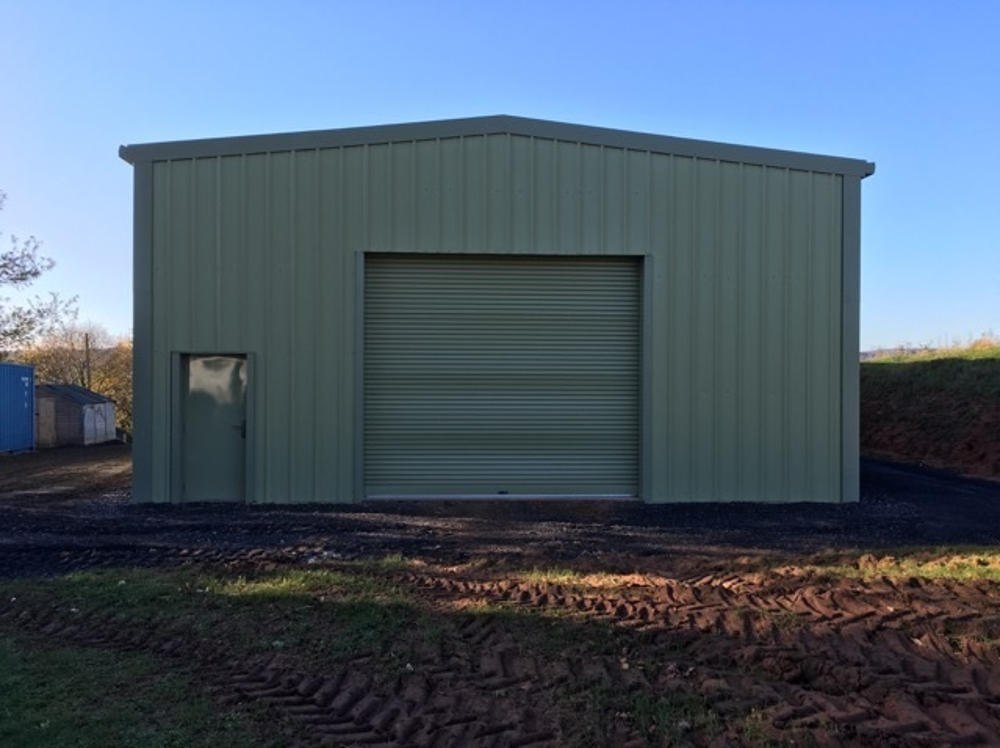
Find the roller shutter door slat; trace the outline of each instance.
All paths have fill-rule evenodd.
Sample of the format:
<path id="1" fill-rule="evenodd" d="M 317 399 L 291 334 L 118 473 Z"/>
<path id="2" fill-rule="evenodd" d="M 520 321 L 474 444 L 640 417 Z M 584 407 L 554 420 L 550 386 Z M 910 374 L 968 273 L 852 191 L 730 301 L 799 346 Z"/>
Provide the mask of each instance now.
<path id="1" fill-rule="evenodd" d="M 550 258 L 378 254 L 366 256 L 364 302 L 365 490 L 369 497 L 426 496 L 635 496 L 638 489 L 639 367 L 639 263 L 633 258 Z"/>

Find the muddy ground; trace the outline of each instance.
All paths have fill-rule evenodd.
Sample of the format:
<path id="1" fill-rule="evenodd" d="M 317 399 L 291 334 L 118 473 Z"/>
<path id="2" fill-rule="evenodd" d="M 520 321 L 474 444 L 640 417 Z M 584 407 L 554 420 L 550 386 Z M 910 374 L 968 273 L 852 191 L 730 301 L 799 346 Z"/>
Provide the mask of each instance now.
<path id="1" fill-rule="evenodd" d="M 203 569 L 247 578 L 299 569 L 358 569 L 350 564 L 396 556 L 398 563 L 364 571 L 404 594 L 435 620 L 433 640 L 406 636 L 406 667 L 391 679 L 378 678 L 368 658 L 326 663 L 290 652 L 249 656 L 164 610 L 139 627 L 122 625 L 114 606 L 98 604 L 84 611 L 55 602 L 0 601 L 0 627 L 112 649 L 141 651 L 203 664 L 206 684 L 223 704 L 261 700 L 296 727 L 295 740 L 304 744 L 351 745 L 791 744 L 904 745 L 1000 744 L 1000 573 L 932 573 L 945 545 L 975 545 L 970 564 L 993 570 L 1000 533 L 1000 485 L 873 462 L 863 464 L 861 503 L 848 506 L 677 506 L 456 503 L 277 509 L 226 506 L 144 507 L 127 504 L 128 451 L 113 446 L 0 460 L 0 584 L 100 568 Z M 580 733 L 591 694 L 629 694 L 630 711 L 597 713 L 602 725 Z M 525 634 L 513 613 L 544 621 L 550 647 Z M 645 703 L 657 707 L 646 720 L 636 717 Z"/>

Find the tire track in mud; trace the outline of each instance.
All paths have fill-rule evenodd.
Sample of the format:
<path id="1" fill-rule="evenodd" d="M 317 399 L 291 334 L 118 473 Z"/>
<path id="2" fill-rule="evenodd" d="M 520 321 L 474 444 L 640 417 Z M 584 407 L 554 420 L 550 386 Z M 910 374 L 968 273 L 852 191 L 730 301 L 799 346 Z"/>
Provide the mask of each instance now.
<path id="1" fill-rule="evenodd" d="M 223 698 L 267 702 L 302 728 L 307 744 L 482 745 L 558 744 L 564 736 L 535 711 L 555 692 L 597 683 L 658 694 L 681 690 L 700 692 L 718 714 L 740 716 L 757 709 L 776 738 L 805 730 L 819 742 L 919 745 L 1000 744 L 1000 669 L 996 649 L 987 642 L 1000 634 L 1000 585 L 923 579 L 820 582 L 811 574 L 757 572 L 641 578 L 621 590 L 588 589 L 551 583 L 528 583 L 509 578 L 464 579 L 450 574 L 385 574 L 441 600 L 468 599 L 561 610 L 577 622 L 599 621 L 655 635 L 647 655 L 662 645 L 666 665 L 648 670 L 622 670 L 614 658 L 542 656 L 527 651 L 494 615 L 457 616 L 440 645 L 412 654 L 416 672 L 404 674 L 390 687 L 376 687 L 364 662 L 334 673 L 311 675 L 278 658 L 228 663 L 165 618 L 127 627 L 112 613 L 70 613 L 65 609 L 30 612 L 24 617 L 0 603 L 0 621 L 93 646 L 132 649 L 166 657 L 185 655 L 210 674 Z M 271 548 L 200 549 L 172 547 L 63 550 L 67 567 L 216 565 L 239 572 L 337 565 L 318 545 Z"/>
<path id="2" fill-rule="evenodd" d="M 252 567 L 258 571 L 267 571 L 286 566 L 306 566 L 340 560 L 351 560 L 357 558 L 379 558 L 379 549 L 342 548 L 333 553 L 322 544 L 303 544 L 264 548 L 258 547 L 193 547 L 189 545 L 154 545 L 122 543 L 110 543 L 82 547 L 67 545 L 0 545 L 0 578 L 34 575 L 57 575 L 93 569 L 130 567 L 139 568 L 180 567 L 198 565 L 213 565 L 225 568 L 233 566 Z"/>
<path id="3" fill-rule="evenodd" d="M 524 654 L 503 627 L 488 617 L 462 616 L 442 640 L 413 648 L 408 670 L 380 686 L 373 677 L 371 667 L 364 661 L 348 662 L 333 673 L 307 673 L 286 654 L 234 661 L 213 642 L 198 639 L 189 628 L 164 615 L 137 622 L 109 611 L 76 609 L 63 604 L 31 609 L 6 600 L 0 607 L 0 628 L 31 632 L 50 640 L 60 640 L 109 650 L 138 652 L 193 665 L 223 706 L 254 701 L 276 710 L 296 726 L 296 736 L 302 745 L 510 746 L 551 746 L 561 744 L 559 731 L 542 716 L 538 697 L 568 681 L 620 683 L 609 663 L 584 668 L 576 661 L 546 660 Z"/>
<path id="4" fill-rule="evenodd" d="M 657 690 L 694 685 L 721 712 L 759 710 L 778 734 L 791 728 L 810 732 L 820 741 L 894 742 L 909 745 L 1000 744 L 1000 660 L 994 647 L 976 637 L 994 637 L 1000 620 L 1000 598 L 997 585 L 910 579 L 899 585 L 886 578 L 872 581 L 849 580 L 819 586 L 810 579 L 756 574 L 667 579 L 618 591 L 587 590 L 561 584 L 520 582 L 508 579 L 474 580 L 431 574 L 406 574 L 402 580 L 437 596 L 499 602 L 513 605 L 561 609 L 577 620 L 599 620 L 668 637 L 672 648 L 680 647 L 690 668 L 699 672 L 693 679 L 664 671 L 655 680 Z"/>

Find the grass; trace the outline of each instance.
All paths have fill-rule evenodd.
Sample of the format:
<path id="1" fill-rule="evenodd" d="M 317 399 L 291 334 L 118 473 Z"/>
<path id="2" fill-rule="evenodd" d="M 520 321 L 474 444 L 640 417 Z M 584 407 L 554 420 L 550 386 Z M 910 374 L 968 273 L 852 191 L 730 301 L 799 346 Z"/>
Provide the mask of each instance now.
<path id="1" fill-rule="evenodd" d="M 885 576 L 892 578 L 916 577 L 965 581 L 989 580 L 1000 581 L 1000 548 L 989 546 L 933 546 L 888 549 L 878 558 L 860 550 L 848 553 L 838 551 L 815 556 L 812 563 L 795 567 L 800 570 L 839 577 L 849 577 L 870 579 Z M 560 584 L 575 591 L 598 590 L 627 592 L 630 577 L 626 575 L 580 572 L 564 568 L 536 568 L 530 570 L 510 572 L 511 576 L 531 582 Z M 568 611 L 558 608 L 533 610 L 529 608 L 489 604 L 477 606 L 475 610 L 511 617 L 530 615 L 534 617 L 568 615 Z M 750 570 L 780 568 L 787 560 L 780 557 L 761 556 L 752 563 Z M 774 613 L 775 622 L 781 628 L 793 628 L 801 622 L 795 614 Z"/>
<path id="2" fill-rule="evenodd" d="M 570 585 L 580 585 L 582 580 L 585 575 L 572 569 L 554 567 L 550 568 L 540 568 L 536 567 L 529 570 L 511 571 L 509 576 L 522 579 L 527 582 L 540 584 L 544 583 Z"/>
<path id="3" fill-rule="evenodd" d="M 287 570 L 240 576 L 207 568 L 104 570 L 80 572 L 49 580 L 16 580 L 0 583 L 0 595 L 18 605 L 44 609 L 55 605 L 66 611 L 114 611 L 116 627 L 151 627 L 165 637 L 181 637 L 217 647 L 229 658 L 277 651 L 311 673 L 329 672 L 343 661 L 363 658 L 378 687 L 387 691 L 401 673 L 413 670 L 414 656 L 428 643 L 446 639 L 448 618 L 490 617 L 525 651 L 544 657 L 606 657 L 638 670 L 655 671 L 654 660 L 670 649 L 650 632 L 635 632 L 606 621 L 581 622 L 556 608 L 483 603 L 456 611 L 442 610 L 400 588 L 386 571 L 406 563 L 397 558 L 375 564 L 346 562 L 332 567 Z M 4 703 L 0 745 L 240 745 L 261 744 L 245 728 L 256 724 L 240 715 L 212 715 L 211 706 L 197 697 L 198 688 L 182 661 L 63 646 L 50 651 L 33 639 L 28 645 L 8 637 L 0 661 L 0 694 L 17 689 L 20 699 Z M 578 745 L 608 745 L 619 735 L 610 731 L 622 723 L 662 742 L 681 742 L 722 730 L 715 714 L 696 695 L 629 692 L 607 686 L 569 684 L 545 696 L 538 710 L 554 709 L 567 720 L 566 733 Z M 211 730 L 203 725 L 221 719 Z"/>
<path id="4" fill-rule="evenodd" d="M 893 579 L 914 577 L 929 579 L 941 579 L 970 582 L 977 581 L 1000 581 L 1000 549 L 993 547 L 939 547 L 926 549 L 907 549 L 877 557 L 870 554 L 859 555 L 851 560 L 840 554 L 828 561 L 810 565 L 802 568 L 818 573 L 836 576 L 868 579 L 886 577 Z"/>
<path id="5" fill-rule="evenodd" d="M 756 748 L 810 748 L 817 744 L 814 736 L 804 730 L 792 728 L 788 731 L 788 735 L 780 739 L 774 737 L 769 734 L 767 719 L 757 710 L 753 710 L 743 719 L 742 728 L 738 731 L 742 739 L 742 744 Z"/>
<path id="6" fill-rule="evenodd" d="M 1000 366 L 1000 344 L 994 346 L 953 350 L 937 350 L 920 353 L 881 357 L 862 362 L 860 369 L 862 392 L 876 388 L 874 394 L 904 396 L 908 393 L 932 394 L 957 393 L 968 395 L 997 397 L 1000 393 L 1000 384 L 995 377 L 983 376 L 997 371 Z"/>
<path id="7" fill-rule="evenodd" d="M 282 737 L 273 729 L 264 710 L 220 711 L 200 691 L 189 672 L 175 666 L 165 673 L 155 659 L 139 655 L 107 652 L 67 646 L 51 646 L 25 638 L 4 636 L 0 640 L 0 745 L 30 747 L 72 746 L 102 748 L 106 746 L 141 746 L 145 748 L 237 746 L 279 744 Z"/>
<path id="8" fill-rule="evenodd" d="M 779 630 L 784 631 L 792 631 L 803 627 L 808 623 L 808 619 L 791 611 L 782 610 L 780 611 L 763 611 L 763 615 Z"/>
<path id="9" fill-rule="evenodd" d="M 907 363 L 948 359 L 976 360 L 983 359 L 1000 358 L 1000 338 L 991 333 L 987 333 L 966 344 L 957 343 L 951 346 L 932 348 L 928 347 L 920 350 L 905 352 L 890 350 L 881 351 L 877 355 L 865 362 L 874 364 L 885 363 Z"/>
<path id="10" fill-rule="evenodd" d="M 642 692 L 626 692 L 606 686 L 596 686 L 574 691 L 564 690 L 559 695 L 565 719 L 573 721 L 563 726 L 567 734 L 573 735 L 573 744 L 577 746 L 602 746 L 613 745 L 623 737 L 617 728 L 624 727 L 634 729 L 653 745 L 687 745 L 694 739 L 699 744 L 706 743 L 723 730 L 722 721 L 703 698 L 696 694 L 678 691 L 655 695 Z"/>
<path id="11" fill-rule="evenodd" d="M 639 732 L 647 736 L 654 735 L 671 744 L 677 743 L 691 734 L 710 737 L 719 733 L 722 728 L 720 719 L 703 698 L 693 694 L 675 691 L 655 696 L 643 693 L 634 694 L 630 699 L 630 713 Z"/>
<path id="12" fill-rule="evenodd" d="M 562 585 L 577 591 L 594 590 L 600 590 L 605 593 L 616 590 L 624 591 L 640 577 L 644 580 L 649 577 L 636 572 L 629 574 L 606 572 L 580 571 L 567 568 L 554 567 L 546 568 L 535 567 L 529 570 L 513 570 L 508 573 L 510 577 L 537 584 L 555 584 Z"/>
<path id="13" fill-rule="evenodd" d="M 1000 417 L 1000 339 L 988 337 L 966 347 L 932 350 L 901 355 L 888 355 L 862 362 L 860 369 L 861 445 L 863 454 L 952 470 L 967 474 L 1000 478 L 1000 444 L 996 424 Z"/>
<path id="14" fill-rule="evenodd" d="M 66 609 L 115 611 L 118 626 L 150 626 L 177 635 L 191 633 L 210 640 L 225 636 L 225 646 L 237 656 L 250 656 L 280 649 L 295 650 L 315 666 L 329 666 L 360 655 L 390 656 L 391 649 L 419 633 L 433 634 L 428 614 L 381 572 L 382 565 L 345 564 L 342 568 L 293 570 L 248 576 L 229 576 L 224 572 L 183 569 L 161 570 L 100 570 L 75 573 L 51 580 L 25 580 L 6 583 L 0 593 L 21 605 L 47 605 L 55 601 Z"/>

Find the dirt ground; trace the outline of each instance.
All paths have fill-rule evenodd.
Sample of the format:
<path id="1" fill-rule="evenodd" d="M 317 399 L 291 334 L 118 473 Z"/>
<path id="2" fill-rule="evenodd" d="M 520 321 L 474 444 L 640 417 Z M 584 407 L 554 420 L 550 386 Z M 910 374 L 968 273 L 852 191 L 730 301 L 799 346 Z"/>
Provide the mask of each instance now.
<path id="1" fill-rule="evenodd" d="M 149 507 L 128 505 L 128 452 L 121 445 L 0 458 L 0 635 L 3 631 L 196 664 L 222 709 L 241 702 L 266 703 L 302 745 L 783 745 L 1000 745 L 1000 485 L 865 461 L 861 503 L 848 506 L 647 506 L 623 504 L 458 503 L 265 509 L 239 506 Z M 388 649 L 325 658 L 304 645 L 267 654 L 240 647 L 242 631 L 225 616 L 208 625 L 178 602 L 124 625 L 129 612 L 106 595 L 71 604 L 57 581 L 70 571 L 136 568 L 253 581 L 315 571 L 364 578 L 362 589 L 391 590 L 406 606 L 376 610 L 372 621 L 419 610 L 420 625 L 404 626 Z M 306 619 L 321 621 L 340 592 L 309 590 Z M 247 613 L 257 629 L 287 626 L 283 617 L 256 606 Z M 209 582 L 171 579 L 169 587 L 207 593 Z"/>

